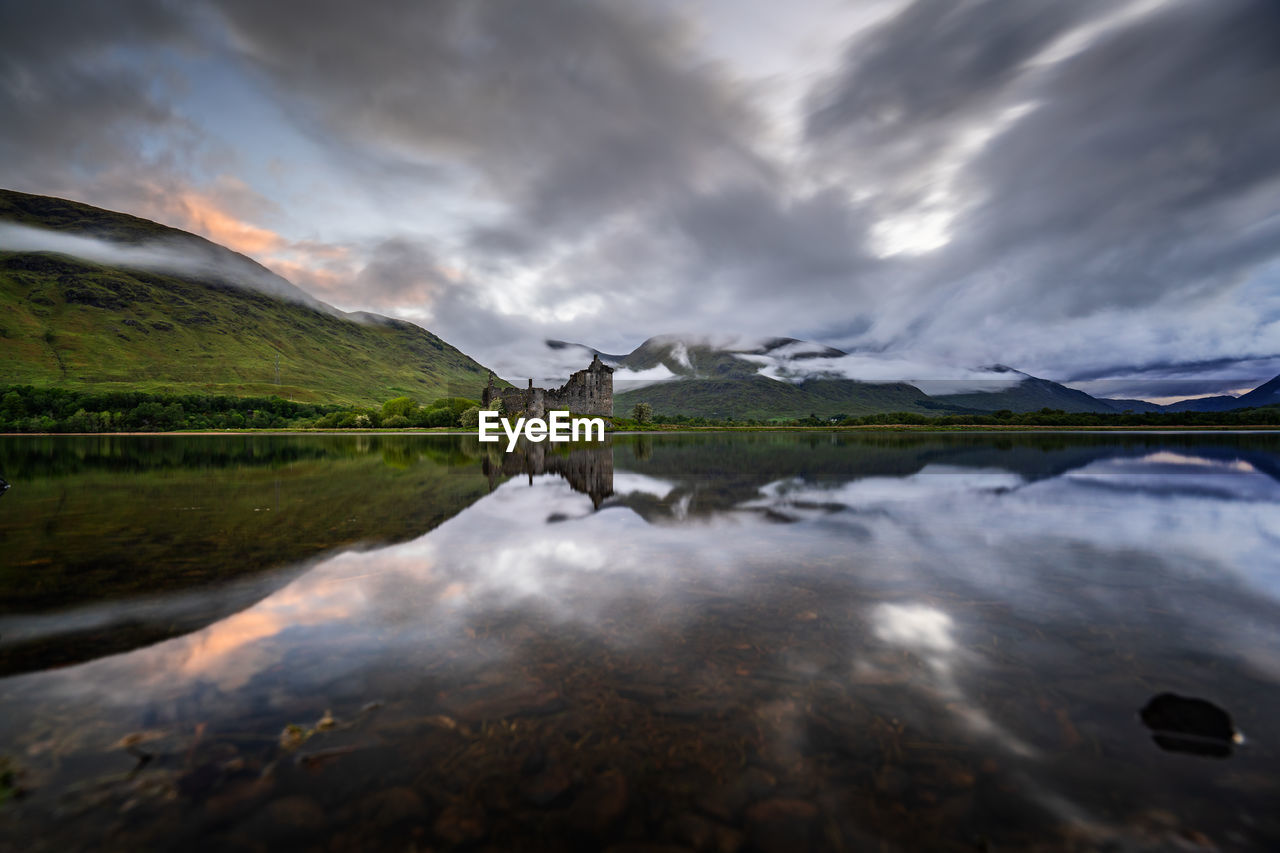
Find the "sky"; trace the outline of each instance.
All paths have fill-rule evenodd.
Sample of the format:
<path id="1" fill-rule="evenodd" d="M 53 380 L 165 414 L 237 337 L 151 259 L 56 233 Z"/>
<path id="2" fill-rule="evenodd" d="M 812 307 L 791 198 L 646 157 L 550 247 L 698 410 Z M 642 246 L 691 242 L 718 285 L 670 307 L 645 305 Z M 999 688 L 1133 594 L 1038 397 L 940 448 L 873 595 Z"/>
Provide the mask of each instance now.
<path id="1" fill-rule="evenodd" d="M 378 0 L 248 0 L 87 2 L 0 0 L 0 187 L 79 200 L 193 231 L 252 257 L 329 304 L 414 320 L 505 376 L 543 375 L 561 368 L 541 342 L 552 337 L 623 354 L 655 334 L 792 336 L 872 357 L 950 368 L 1004 364 L 1104 396 L 1172 397 L 1248 390 L 1280 372 L 1280 5 L 1268 0 L 606 0 Z"/>

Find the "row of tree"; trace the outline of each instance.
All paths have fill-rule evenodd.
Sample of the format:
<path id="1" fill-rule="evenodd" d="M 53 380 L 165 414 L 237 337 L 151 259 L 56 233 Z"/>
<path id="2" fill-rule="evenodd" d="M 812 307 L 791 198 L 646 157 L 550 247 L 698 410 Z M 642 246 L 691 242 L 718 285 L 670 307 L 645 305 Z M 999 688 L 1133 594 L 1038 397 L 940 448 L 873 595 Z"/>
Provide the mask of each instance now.
<path id="1" fill-rule="evenodd" d="M 128 391 L 86 392 L 57 388 L 38 388 L 31 386 L 0 386 L 0 432 L 106 432 L 202 429 L 285 428 L 311 422 L 337 407 L 288 401 L 277 397 L 244 398 L 221 395 L 173 395 Z"/>
<path id="2" fill-rule="evenodd" d="M 448 396 L 423 405 L 408 397 L 396 397 L 375 408 L 293 402 L 276 397 L 243 398 L 221 395 L 173 395 L 138 392 L 87 392 L 28 386 L 0 386 L 0 432 L 80 433 L 220 429 L 338 429 L 475 428 L 479 410 L 477 400 Z M 724 427 L 795 426 L 799 427 L 909 425 L 945 427 L 981 426 L 1142 427 L 1263 426 L 1280 425 L 1280 405 L 1223 412 L 1137 413 L 1113 414 L 1073 413 L 1047 408 L 1032 412 L 999 411 L 994 413 L 930 416 L 906 412 L 883 413 L 856 417 L 833 415 L 791 419 L 741 420 L 654 414 L 649 403 L 638 403 L 626 417 L 613 417 L 614 428 L 657 428 L 661 426 Z"/>
<path id="3" fill-rule="evenodd" d="M 294 402 L 277 397 L 244 398 L 221 395 L 175 395 L 138 392 L 88 392 L 28 386 L 0 386 L 0 432 L 89 433 L 223 429 L 331 429 L 459 427 L 462 413 L 477 406 L 474 400 L 453 397 L 437 399 L 426 407 L 407 397 L 395 398 L 378 407 L 358 407 Z"/>

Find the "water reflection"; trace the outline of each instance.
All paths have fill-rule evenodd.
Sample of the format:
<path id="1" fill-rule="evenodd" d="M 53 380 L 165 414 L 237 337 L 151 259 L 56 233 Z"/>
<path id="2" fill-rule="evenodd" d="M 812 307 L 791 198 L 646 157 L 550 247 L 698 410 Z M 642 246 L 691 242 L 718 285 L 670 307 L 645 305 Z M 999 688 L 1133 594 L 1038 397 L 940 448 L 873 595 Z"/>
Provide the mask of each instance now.
<path id="1" fill-rule="evenodd" d="M 0 439 L 0 463 L 19 486 L 0 509 L 0 552 L 6 571 L 0 572 L 0 675 L 67 664 L 122 651 L 192 631 L 238 611 L 287 584 L 328 552 L 414 539 L 489 492 L 491 484 L 480 471 L 479 456 L 458 436 L 423 442 L 396 437 L 101 437 L 85 438 Z"/>
<path id="2" fill-rule="evenodd" d="M 561 450 L 547 444 L 522 441 L 514 452 L 486 455 L 483 469 L 493 485 L 497 478 L 524 475 L 532 486 L 534 476 L 553 474 L 563 478 L 574 491 L 588 495 L 594 509 L 599 509 L 606 498 L 613 494 L 614 468 L 612 446 L 574 446 Z"/>
<path id="3" fill-rule="evenodd" d="M 429 482 L 468 499 L 426 533 L 383 546 L 322 552 L 255 602 L 199 630 L 112 658 L 0 680 L 0 751 L 21 761 L 33 792 L 15 810 L 14 833 L 62 850 L 89 838 L 115 849 L 202 843 L 372 849 L 401 846 L 587 849 L 641 841 L 694 849 L 798 849 L 1165 848 L 1190 842 L 1267 850 L 1280 836 L 1271 805 L 1280 790 L 1280 765 L 1268 734 L 1280 710 L 1280 591 L 1273 554 L 1280 532 L 1275 440 L 1240 436 L 1032 437 L 733 435 L 620 438 L 607 448 L 492 456 L 465 442 L 450 448 L 449 475 Z M 1221 726 L 1186 716 L 1187 701 L 1230 711 L 1250 740 L 1221 762 L 1198 761 L 1179 746 L 1221 747 Z M 147 737 L 145 768 L 120 745 L 128 736 Z"/>

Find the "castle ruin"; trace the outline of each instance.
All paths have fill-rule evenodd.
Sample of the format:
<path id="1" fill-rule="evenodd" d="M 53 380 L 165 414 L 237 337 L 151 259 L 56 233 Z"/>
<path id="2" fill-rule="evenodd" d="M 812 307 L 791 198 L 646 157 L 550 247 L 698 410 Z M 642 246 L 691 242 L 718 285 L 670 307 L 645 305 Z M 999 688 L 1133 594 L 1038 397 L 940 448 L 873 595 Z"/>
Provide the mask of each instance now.
<path id="1" fill-rule="evenodd" d="M 588 367 L 572 374 L 564 385 L 557 389 L 534 388 L 530 378 L 527 389 L 495 387 L 495 376 L 490 371 L 488 384 L 481 394 L 482 405 L 487 408 L 496 398 L 501 400 L 504 413 L 529 417 L 545 418 L 549 411 L 566 410 L 575 415 L 600 416 L 611 416 L 613 412 L 613 368 L 606 365 L 596 355 Z"/>

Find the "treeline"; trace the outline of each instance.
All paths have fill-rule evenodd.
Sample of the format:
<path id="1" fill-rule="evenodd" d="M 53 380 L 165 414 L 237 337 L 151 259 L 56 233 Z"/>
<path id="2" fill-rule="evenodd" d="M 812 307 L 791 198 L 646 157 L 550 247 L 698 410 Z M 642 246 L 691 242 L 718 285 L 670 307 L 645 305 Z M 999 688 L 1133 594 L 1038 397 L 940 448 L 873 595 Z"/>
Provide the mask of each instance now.
<path id="1" fill-rule="evenodd" d="M 392 399 L 380 407 L 359 407 L 293 402 L 277 397 L 242 397 L 188 394 L 176 395 L 135 392 L 83 392 L 64 389 L 27 386 L 0 386 L 0 432 L 57 433 L 94 433 L 222 429 L 340 429 L 434 427 L 459 427 L 462 413 L 478 404 L 466 398 L 441 398 L 424 407 L 406 397 Z"/>
<path id="2" fill-rule="evenodd" d="M 479 404 L 475 401 L 467 398 L 455 397 L 440 398 L 424 407 L 410 397 L 398 397 L 384 403 L 381 408 L 359 409 L 349 409 L 329 414 L 319 419 L 312 426 L 316 428 L 386 428 L 397 429 L 412 428 L 457 427 L 461 425 L 461 415 Z"/>
<path id="3" fill-rule="evenodd" d="M 1003 410 L 988 414 L 965 414 L 930 416 L 907 412 L 882 413 L 855 417 L 838 414 L 830 416 L 811 415 L 805 418 L 758 420 L 715 419 L 677 415 L 653 415 L 652 425 L 701 426 L 795 426 L 799 427 L 905 425 L 930 426 L 1025 426 L 1102 427 L 1130 426 L 1175 427 L 1280 425 L 1280 405 L 1220 412 L 1092 413 L 1071 413 L 1058 409 L 1045 408 L 1032 412 L 1017 412 Z M 643 427 L 643 423 L 634 419 L 625 420 L 614 418 L 616 428 Z"/>
<path id="4" fill-rule="evenodd" d="M 37 388 L 30 386 L 0 387 L 0 432 L 106 432 L 196 429 L 287 428 L 322 417 L 337 407 L 287 401 L 277 397 L 244 398 L 218 395 L 174 395 L 139 392 L 84 392 L 55 388 Z"/>
<path id="5" fill-rule="evenodd" d="M 378 408 L 292 402 L 278 397 L 238 397 L 219 395 L 174 395 L 139 392 L 87 392 L 27 386 L 0 386 L 0 432 L 57 433 L 95 433 L 222 429 L 345 429 L 474 428 L 478 402 L 469 398 L 445 397 L 424 405 L 408 397 L 393 398 Z M 989 414 L 922 415 L 905 411 L 853 417 L 840 414 L 788 419 L 718 419 L 695 416 L 653 414 L 645 403 L 637 405 L 628 417 L 612 417 L 612 429 L 659 429 L 672 426 L 705 427 L 803 427 L 908 425 L 942 427 L 985 426 L 1092 427 L 1205 427 L 1280 426 L 1280 405 L 1222 412 L 1136 413 L 1113 414 L 1073 413 L 1047 408 L 1032 412 L 999 411 Z"/>

